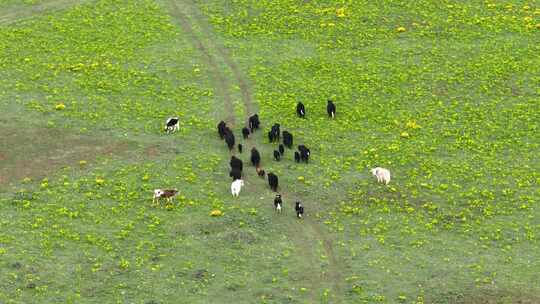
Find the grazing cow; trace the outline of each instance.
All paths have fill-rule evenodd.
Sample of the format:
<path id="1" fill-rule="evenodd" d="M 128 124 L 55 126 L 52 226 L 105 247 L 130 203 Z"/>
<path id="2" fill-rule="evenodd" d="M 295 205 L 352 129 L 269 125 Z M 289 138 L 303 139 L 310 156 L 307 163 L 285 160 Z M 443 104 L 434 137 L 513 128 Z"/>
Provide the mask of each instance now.
<path id="1" fill-rule="evenodd" d="M 295 162 L 299 163 L 300 161 L 300 153 L 296 151 L 294 153 Z"/>
<path id="2" fill-rule="evenodd" d="M 168 134 L 179 130 L 179 118 L 177 117 L 171 117 L 167 119 L 166 123 L 165 130 Z"/>
<path id="3" fill-rule="evenodd" d="M 262 178 L 266 177 L 265 176 L 265 170 L 264 170 L 259 167 L 257 167 L 256 170 L 258 176 Z"/>
<path id="4" fill-rule="evenodd" d="M 238 158 L 234 156 L 231 156 L 230 164 L 231 168 L 231 170 L 235 170 L 235 169 L 241 172 L 243 171 L 243 161 Z"/>
<path id="5" fill-rule="evenodd" d="M 331 118 L 335 118 L 336 107 L 333 102 L 329 99 L 328 101 L 327 99 L 327 112 L 329 117 Z"/>
<path id="6" fill-rule="evenodd" d="M 280 144 L 278 150 L 279 148 L 279 152 L 283 157 L 285 149 L 283 144 Z"/>
<path id="7" fill-rule="evenodd" d="M 231 152 L 235 144 L 235 138 L 233 132 L 229 130 L 225 135 L 225 140 L 230 151 L 231 149 Z"/>
<path id="8" fill-rule="evenodd" d="M 295 205 L 295 209 L 297 216 L 297 218 L 302 218 L 302 217 L 304 213 L 304 209 L 303 205 L 299 202 L 297 201 Z"/>
<path id="9" fill-rule="evenodd" d="M 290 132 L 286 131 L 283 131 L 283 144 L 289 148 L 292 148 L 293 144 L 293 136 Z"/>
<path id="10" fill-rule="evenodd" d="M 244 186 L 244 181 L 241 179 L 240 179 L 233 181 L 231 184 L 231 192 L 233 196 L 234 197 L 238 197 L 242 186 Z"/>
<path id="11" fill-rule="evenodd" d="M 243 148 L 242 144 L 238 144 L 238 150 L 240 154 L 242 153 L 243 149 Z"/>
<path id="12" fill-rule="evenodd" d="M 259 116 L 256 114 L 255 114 L 250 117 L 249 118 L 249 127 L 252 134 L 255 131 L 253 130 L 259 129 L 260 122 L 259 120 Z"/>
<path id="13" fill-rule="evenodd" d="M 276 175 L 272 173 L 268 173 L 267 176 L 268 176 L 268 180 L 270 188 L 275 192 L 277 192 L 278 186 L 278 177 Z"/>
<path id="14" fill-rule="evenodd" d="M 260 165 L 261 156 L 260 155 L 256 148 L 252 148 L 251 153 L 251 157 L 250 157 L 252 165 L 256 167 L 259 167 Z"/>
<path id="15" fill-rule="evenodd" d="M 250 131 L 247 127 L 244 127 L 242 130 L 243 138 L 246 139 L 249 137 Z"/>
<path id="16" fill-rule="evenodd" d="M 305 108 L 302 102 L 298 102 L 296 109 L 296 111 L 297 115 L 301 118 L 305 118 Z"/>
<path id="17" fill-rule="evenodd" d="M 282 199 L 280 194 L 277 194 L 274 200 L 274 207 L 277 212 L 280 213 L 282 212 L 282 203 L 283 205 Z"/>
<path id="18" fill-rule="evenodd" d="M 371 173 L 375 176 L 377 177 L 377 182 L 381 182 L 387 185 L 390 181 L 391 176 L 390 175 L 390 171 L 387 169 L 379 167 L 375 167 L 377 168 L 371 169 Z"/>
<path id="19" fill-rule="evenodd" d="M 274 159 L 277 161 L 280 161 L 281 155 L 279 152 L 280 151 L 274 150 L 273 155 L 274 155 Z"/>
<path id="20" fill-rule="evenodd" d="M 231 170 L 229 176 L 233 178 L 233 181 L 241 179 L 241 175 L 242 175 L 241 171 L 236 168 L 235 168 Z"/>
<path id="21" fill-rule="evenodd" d="M 224 139 L 226 132 L 227 126 L 226 128 L 226 123 L 224 121 L 220 121 L 217 126 L 218 132 L 219 135 L 221 139 Z"/>
<path id="22" fill-rule="evenodd" d="M 155 189 L 154 192 L 153 198 L 153 202 L 154 204 L 157 200 L 158 204 L 161 198 L 166 198 L 168 202 L 171 202 L 172 198 L 179 192 L 175 189 L 166 190 L 160 189 Z"/>
<path id="23" fill-rule="evenodd" d="M 300 159 L 305 162 L 308 163 L 310 154 L 310 150 L 304 145 L 300 145 L 299 144 L 298 149 L 300 153 Z"/>

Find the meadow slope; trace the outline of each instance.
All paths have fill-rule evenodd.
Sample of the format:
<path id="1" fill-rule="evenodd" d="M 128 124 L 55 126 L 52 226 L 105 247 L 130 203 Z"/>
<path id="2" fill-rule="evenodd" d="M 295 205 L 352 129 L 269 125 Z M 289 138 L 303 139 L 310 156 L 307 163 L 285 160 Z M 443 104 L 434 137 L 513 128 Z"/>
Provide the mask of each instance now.
<path id="1" fill-rule="evenodd" d="M 221 1 L 210 0 L 68 1 L 47 0 L 18 2 L 0 1 L 0 221 L 0 303 L 540 303 L 540 214 L 538 203 L 540 196 L 540 132 L 540 7 L 522 1 L 414 2 L 249 0 Z M 278 216 L 271 207 L 274 194 L 249 163 L 249 153 L 233 152 L 244 160 L 246 186 L 236 200 L 230 196 L 229 151 L 217 135 L 216 123 L 225 119 L 246 151 L 255 146 L 261 151 L 264 170 L 278 174 L 286 212 Z M 266 133 L 274 122 L 294 134 L 295 145 L 306 144 L 313 153 L 309 164 L 296 164 L 289 149 L 280 163 L 271 158 L 276 145 L 268 143 Z M 151 205 L 152 189 L 161 187 L 181 190 L 173 204 Z M 253 112 L 260 115 L 263 129 L 242 141 L 240 130 Z M 393 175 L 389 186 L 378 185 L 368 169 L 377 166 L 389 168 Z M 162 130 L 166 117 L 180 116 L 182 131 L 168 136 Z M 306 219 L 296 221 L 292 205 L 298 199 L 306 205 Z M 329 97 L 337 104 L 337 119 L 327 119 L 325 105 Z M 293 111 L 300 100 L 307 106 L 307 119 L 298 119 Z M 223 216 L 210 217 L 211 210 L 221 210 Z"/>

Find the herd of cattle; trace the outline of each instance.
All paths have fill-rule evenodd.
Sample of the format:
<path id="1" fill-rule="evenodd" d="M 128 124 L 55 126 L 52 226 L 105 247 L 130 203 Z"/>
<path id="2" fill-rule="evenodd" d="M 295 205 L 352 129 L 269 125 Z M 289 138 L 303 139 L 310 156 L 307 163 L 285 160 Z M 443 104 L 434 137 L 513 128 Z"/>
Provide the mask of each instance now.
<path id="1" fill-rule="evenodd" d="M 268 139 L 270 143 L 279 143 L 278 150 L 273 150 L 273 156 L 276 161 L 280 161 L 284 155 L 285 151 L 285 147 L 292 149 L 293 145 L 293 134 L 285 130 L 281 133 L 280 124 L 275 123 L 268 132 Z M 230 162 L 231 170 L 228 175 L 233 179 L 231 186 L 231 192 L 234 198 L 239 196 L 240 190 L 245 185 L 242 179 L 243 165 L 243 161 L 232 154 Z M 261 156 L 259 151 L 254 146 L 250 152 L 250 162 L 255 168 L 257 175 L 262 178 L 267 177 L 268 183 L 272 191 L 277 192 L 279 183 L 278 176 L 271 172 L 267 173 L 261 168 Z M 224 121 L 220 121 L 217 127 L 218 133 L 220 138 L 225 141 L 230 151 L 233 152 L 235 146 L 240 154 L 244 151 L 242 144 L 235 145 L 235 137 L 233 132 Z M 248 123 L 248 127 L 244 127 L 241 131 L 244 139 L 248 139 L 250 135 L 260 128 L 260 121 L 257 113 L 249 117 Z M 304 145 L 297 145 L 298 151 L 294 151 L 294 159 L 297 163 L 302 162 L 308 163 L 311 152 L 309 148 Z M 377 177 L 377 181 L 388 184 L 390 180 L 390 170 L 378 167 L 371 170 L 372 174 Z M 176 190 L 170 190 L 154 189 L 154 201 L 165 197 L 169 200 L 179 192 Z M 166 121 L 165 132 L 170 133 L 179 130 L 179 117 L 171 117 Z M 335 118 L 336 110 L 335 104 L 331 100 L 327 100 L 327 111 L 328 115 L 331 119 Z M 277 194 L 274 200 L 274 207 L 277 212 L 281 212 L 283 202 L 280 194 Z M 296 108 L 296 113 L 298 117 L 305 118 L 306 114 L 305 106 L 300 101 Z M 301 202 L 297 201 L 295 204 L 295 210 L 298 218 L 302 218 L 304 212 L 304 208 Z"/>

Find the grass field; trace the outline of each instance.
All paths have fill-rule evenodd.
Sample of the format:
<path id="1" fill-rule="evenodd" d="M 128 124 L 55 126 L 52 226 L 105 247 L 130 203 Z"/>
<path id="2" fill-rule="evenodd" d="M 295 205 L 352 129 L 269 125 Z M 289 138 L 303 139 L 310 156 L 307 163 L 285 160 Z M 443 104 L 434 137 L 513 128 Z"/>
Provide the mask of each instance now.
<path id="1" fill-rule="evenodd" d="M 540 132 L 540 6 L 533 1 L 396 1 L 142 0 L 20 1 L 0 0 L 0 213 L 0 303 L 524 303 L 540 303 Z M 216 124 L 225 119 L 246 151 L 254 146 L 261 151 L 264 170 L 278 174 L 286 210 L 278 216 L 272 208 L 274 194 L 249 163 L 249 153 L 235 154 L 244 160 L 245 184 L 239 198 L 230 197 L 229 150 L 217 135 Z M 305 144 L 313 151 L 310 164 L 296 164 L 289 149 L 281 162 L 274 161 L 266 133 L 275 122 L 294 134 L 295 145 Z M 154 188 L 179 188 L 174 204 L 151 206 Z M 263 129 L 244 141 L 239 131 L 252 113 L 259 113 Z M 378 166 L 392 170 L 390 185 L 377 184 L 369 169 Z M 180 116 L 182 130 L 169 136 L 162 131 L 168 116 Z M 326 99 L 332 98 L 338 107 L 336 120 L 326 118 Z M 299 199 L 306 207 L 306 218 L 297 221 L 292 204 Z M 306 105 L 307 119 L 298 119 L 294 111 L 298 100 Z M 223 216 L 211 217 L 212 210 L 221 210 Z"/>

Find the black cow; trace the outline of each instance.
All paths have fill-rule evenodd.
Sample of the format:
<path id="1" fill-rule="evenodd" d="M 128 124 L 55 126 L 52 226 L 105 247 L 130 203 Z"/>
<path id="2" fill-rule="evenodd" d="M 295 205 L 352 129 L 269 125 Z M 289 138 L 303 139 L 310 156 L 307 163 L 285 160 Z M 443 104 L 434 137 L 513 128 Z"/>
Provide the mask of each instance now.
<path id="1" fill-rule="evenodd" d="M 278 184 L 278 178 L 275 174 L 271 173 L 268 173 L 267 176 L 268 176 L 268 180 L 270 188 L 275 192 L 277 192 Z"/>
<path id="2" fill-rule="evenodd" d="M 280 151 L 274 150 L 273 155 L 274 155 L 274 159 L 277 161 L 280 161 L 281 155 L 279 152 Z"/>
<path id="3" fill-rule="evenodd" d="M 301 118 L 305 118 L 305 107 L 302 102 L 298 102 L 296 109 L 296 111 L 297 115 Z"/>
<path id="4" fill-rule="evenodd" d="M 217 124 L 218 133 L 221 139 L 224 139 L 226 131 L 226 123 L 224 121 L 220 121 L 218 125 Z"/>
<path id="5" fill-rule="evenodd" d="M 250 131 L 248 128 L 244 127 L 242 130 L 242 134 L 244 139 L 247 139 L 249 137 Z"/>
<path id="6" fill-rule="evenodd" d="M 258 167 L 260 166 L 260 162 L 261 158 L 260 154 L 257 150 L 256 148 L 252 148 L 251 153 L 251 157 L 250 157 L 252 165 L 256 167 Z"/>
<path id="7" fill-rule="evenodd" d="M 295 209 L 297 216 L 297 218 L 302 218 L 302 217 L 304 213 L 304 209 L 303 205 L 299 202 L 297 201 L 295 205 Z"/>
<path id="8" fill-rule="evenodd" d="M 274 134 L 274 138 L 275 137 L 277 141 L 279 141 L 281 136 L 280 126 L 281 125 L 277 123 L 272 126 L 271 130 Z"/>
<path id="9" fill-rule="evenodd" d="M 280 134 L 281 136 L 280 128 L 280 124 L 274 124 L 271 129 L 268 133 L 269 142 L 275 142 L 280 140 Z"/>
<path id="10" fill-rule="evenodd" d="M 289 148 L 292 148 L 293 144 L 293 136 L 290 132 L 286 131 L 283 131 L 283 135 L 282 133 L 283 139 L 283 144 Z"/>
<path id="11" fill-rule="evenodd" d="M 282 205 L 283 203 L 280 194 L 277 194 L 274 200 L 274 207 L 277 212 L 281 213 L 282 209 Z"/>
<path id="12" fill-rule="evenodd" d="M 234 156 L 231 156 L 230 164 L 231 168 L 231 170 L 235 170 L 235 169 L 241 172 L 243 171 L 243 161 L 238 158 Z"/>
<path id="13" fill-rule="evenodd" d="M 299 163 L 300 161 L 300 153 L 297 151 L 295 151 L 294 154 L 295 162 Z"/>
<path id="14" fill-rule="evenodd" d="M 259 116 L 256 114 L 255 114 L 250 117 L 249 118 L 249 127 L 252 133 L 255 131 L 253 130 L 259 129 L 260 122 L 259 120 Z"/>
<path id="15" fill-rule="evenodd" d="M 336 107 L 333 102 L 329 99 L 328 101 L 327 99 L 327 112 L 329 117 L 331 118 L 335 118 L 336 108 Z"/>
<path id="16" fill-rule="evenodd" d="M 233 151 L 232 150 L 235 145 L 235 138 L 233 132 L 229 129 L 227 128 L 228 131 L 226 132 L 225 136 L 225 140 L 229 149 L 229 150 Z"/>
<path id="17" fill-rule="evenodd" d="M 273 132 L 271 131 L 269 131 L 268 134 L 269 143 L 271 143 L 275 141 L 275 137 Z"/>
<path id="18" fill-rule="evenodd" d="M 241 175 L 242 175 L 241 171 L 237 170 L 238 169 L 233 169 L 232 171 L 231 169 L 229 176 L 233 178 L 233 181 L 240 179 L 241 179 Z"/>
<path id="19" fill-rule="evenodd" d="M 279 148 L 279 153 L 283 156 L 285 149 L 283 144 L 280 144 L 278 150 Z"/>
<path id="20" fill-rule="evenodd" d="M 304 162 L 308 163 L 310 154 L 310 150 L 304 145 L 300 145 L 299 144 L 298 149 L 300 153 L 300 159 Z"/>
<path id="21" fill-rule="evenodd" d="M 238 149 L 239 153 L 242 153 L 243 149 L 243 148 L 242 144 L 238 144 Z"/>

